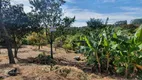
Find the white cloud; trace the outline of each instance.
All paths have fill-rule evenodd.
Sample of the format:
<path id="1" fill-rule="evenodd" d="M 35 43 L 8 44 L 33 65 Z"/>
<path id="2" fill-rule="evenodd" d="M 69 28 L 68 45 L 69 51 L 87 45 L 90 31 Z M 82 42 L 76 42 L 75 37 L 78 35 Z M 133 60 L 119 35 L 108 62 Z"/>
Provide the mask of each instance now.
<path id="1" fill-rule="evenodd" d="M 96 18 L 103 19 L 105 21 L 108 16 L 110 18 L 109 23 L 112 24 L 117 21 L 122 20 L 128 20 L 129 21 L 136 18 L 141 18 L 133 15 L 131 15 L 136 13 L 131 12 L 126 12 L 112 13 L 106 14 L 100 13 L 93 11 L 85 10 L 85 9 L 71 8 L 73 9 L 66 7 L 68 6 L 65 6 L 63 7 L 64 11 L 64 16 L 68 16 L 71 17 L 76 16 L 76 23 L 75 21 L 74 26 L 83 26 L 84 25 L 85 26 L 86 25 L 86 21 L 87 21 L 91 18 Z"/>
<path id="2" fill-rule="evenodd" d="M 73 23 L 73 26 L 78 27 L 86 26 L 88 25 L 84 22 L 80 22 L 76 21 L 78 22 Z"/>
<path id="3" fill-rule="evenodd" d="M 20 4 L 29 5 L 29 0 L 10 0 L 15 4 Z"/>
<path id="4" fill-rule="evenodd" d="M 136 18 L 141 18 L 135 15 L 138 14 L 142 14 L 142 10 L 139 9 L 141 8 L 127 7 L 121 7 L 120 9 L 124 10 L 127 12 L 112 13 L 108 14 L 100 13 L 93 11 L 84 9 L 74 8 L 70 8 L 67 6 L 62 6 L 64 14 L 64 16 L 67 16 L 72 17 L 76 16 L 76 22 L 72 25 L 74 26 L 78 26 L 78 27 L 82 26 L 86 26 L 86 21 L 87 21 L 91 18 L 96 18 L 103 19 L 105 22 L 105 20 L 108 16 L 110 18 L 109 23 L 113 24 L 115 22 L 121 20 L 127 20 L 129 21 Z M 29 2 L 29 0 L 12 0 L 12 4 L 17 4 L 22 3 L 24 4 L 24 8 L 25 12 L 30 12 L 31 10 Z M 103 0 L 103 2 L 115 2 L 115 0 Z M 68 2 L 75 2 L 72 0 L 65 0 Z"/>
<path id="5" fill-rule="evenodd" d="M 24 10 L 26 13 L 31 12 L 32 9 L 28 6 L 24 6 Z"/>
<path id="6" fill-rule="evenodd" d="M 138 7 L 120 7 L 120 9 L 128 11 L 142 11 L 142 8 Z"/>
<path id="7" fill-rule="evenodd" d="M 12 4 L 24 4 L 24 10 L 26 13 L 31 11 L 30 4 L 29 5 L 29 0 L 11 0 Z"/>
<path id="8" fill-rule="evenodd" d="M 126 12 L 130 14 L 128 15 L 139 15 L 139 17 L 142 13 L 142 7 L 131 7 L 127 6 L 129 7 L 126 6 L 124 7 L 120 7 L 120 9 L 125 11 Z"/>
<path id="9" fill-rule="evenodd" d="M 11 3 L 14 4 L 24 4 L 24 11 L 26 12 L 30 12 L 31 10 L 29 2 L 29 0 L 11 0 Z M 74 0 L 64 0 L 67 2 L 74 3 Z"/>

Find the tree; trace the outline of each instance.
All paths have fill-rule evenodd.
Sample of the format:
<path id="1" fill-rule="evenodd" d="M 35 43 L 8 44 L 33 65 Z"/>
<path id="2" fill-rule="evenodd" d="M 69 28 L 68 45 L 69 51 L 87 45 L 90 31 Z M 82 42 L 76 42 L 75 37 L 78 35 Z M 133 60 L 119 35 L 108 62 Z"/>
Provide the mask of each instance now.
<path id="1" fill-rule="evenodd" d="M 135 19 L 130 22 L 132 24 L 136 26 L 140 26 L 142 23 L 142 18 L 140 19 Z"/>
<path id="2" fill-rule="evenodd" d="M 27 13 L 27 14 L 29 21 L 29 26 L 31 26 L 31 31 L 38 32 L 42 30 L 43 28 L 40 23 L 41 23 L 40 18 L 41 18 L 38 14 L 31 12 Z"/>
<path id="3" fill-rule="evenodd" d="M 109 20 L 109 18 L 108 16 L 105 22 L 105 25 L 107 25 Z"/>
<path id="4" fill-rule="evenodd" d="M 7 9 L 8 6 L 9 8 L 9 2 L 10 4 L 9 0 L 0 0 L 0 30 L 2 31 L 0 31 L 4 39 L 7 47 L 8 52 L 9 62 L 11 64 L 15 64 L 15 63 L 12 50 L 12 46 L 10 37 L 4 25 L 3 21 L 4 17 L 3 18 L 4 13 L 3 13 L 5 9 Z M 4 34 L 2 34 L 2 33 L 3 33 Z"/>
<path id="5" fill-rule="evenodd" d="M 64 20 L 61 21 L 61 24 L 58 28 L 56 32 L 56 37 L 58 34 L 58 37 L 65 34 L 66 30 L 67 32 L 69 28 L 70 30 L 71 25 L 75 22 L 75 17 L 71 18 L 70 17 L 66 17 L 62 19 Z M 72 31 L 73 31 L 73 30 L 72 29 Z"/>
<path id="6" fill-rule="evenodd" d="M 26 34 L 29 32 L 31 27 L 28 26 L 28 17 L 26 13 L 25 13 L 23 9 L 23 5 L 21 4 L 13 5 L 9 4 L 11 5 L 5 10 L 5 14 L 4 21 L 5 26 L 9 33 L 13 43 L 15 56 L 17 58 L 18 49 L 19 49 L 22 43 L 21 42 L 22 39 L 25 35 Z"/>
<path id="7" fill-rule="evenodd" d="M 59 25 L 61 20 L 62 12 L 62 10 L 61 5 L 65 3 L 65 1 L 63 0 L 29 0 L 29 1 L 32 6 L 32 11 L 35 13 L 39 14 L 40 17 L 41 15 L 41 20 L 40 18 L 41 24 L 43 24 L 46 28 L 46 37 L 47 35 L 47 31 L 48 33 L 47 28 L 50 27 L 54 27 Z M 51 48 L 52 46 L 52 31 L 51 33 L 51 39 L 50 37 L 51 41 L 50 39 Z M 51 49 L 51 58 L 53 58 L 52 48 Z"/>
<path id="8" fill-rule="evenodd" d="M 98 28 L 103 26 L 103 21 L 100 19 L 91 18 L 88 22 L 87 20 L 87 26 L 91 28 Z"/>
<path id="9" fill-rule="evenodd" d="M 67 17 L 63 18 L 63 22 L 62 23 L 64 27 L 70 27 L 73 23 L 74 21 L 75 23 L 75 15 L 73 18 Z"/>
<path id="10" fill-rule="evenodd" d="M 114 25 L 117 26 L 123 26 L 127 25 L 127 20 L 123 20 L 125 21 L 116 21 Z"/>

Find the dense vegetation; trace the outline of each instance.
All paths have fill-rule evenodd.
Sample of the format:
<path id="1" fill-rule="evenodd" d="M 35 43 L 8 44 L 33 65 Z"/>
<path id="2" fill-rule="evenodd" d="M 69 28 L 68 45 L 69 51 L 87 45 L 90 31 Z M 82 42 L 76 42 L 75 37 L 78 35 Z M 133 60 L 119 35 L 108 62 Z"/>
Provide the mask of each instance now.
<path id="1" fill-rule="evenodd" d="M 49 44 L 51 42 L 51 38 L 53 38 L 54 48 L 60 47 L 64 48 L 67 53 L 70 49 L 71 50 L 75 51 L 77 53 L 84 54 L 86 57 L 86 61 L 88 66 L 92 66 L 92 71 L 95 72 L 101 73 L 125 75 L 126 77 L 130 76 L 131 77 L 135 77 L 135 75 L 141 75 L 142 73 L 142 24 L 142 19 L 138 19 L 132 20 L 130 24 L 127 24 L 127 21 L 118 21 L 113 25 L 108 25 L 107 21 L 108 23 L 109 18 L 108 17 L 104 25 L 103 20 L 99 19 L 91 18 L 87 23 L 87 27 L 71 27 L 72 23 L 75 22 L 75 17 L 71 18 L 69 17 L 61 18 L 62 16 L 62 11 L 61 6 L 66 2 L 62 0 L 29 0 L 30 4 L 32 5 L 33 9 L 30 13 L 25 13 L 23 10 L 23 5 L 18 4 L 16 5 L 11 5 L 10 1 L 8 0 L 0 0 L 0 41 L 2 46 L 6 46 L 7 50 L 8 48 L 9 63 L 15 63 L 12 50 L 13 46 L 15 50 L 15 57 L 17 57 L 18 50 L 21 46 L 22 45 L 37 45 L 40 50 L 41 46 Z M 56 32 L 51 32 L 49 30 L 50 26 L 58 26 Z M 36 59 L 40 60 L 45 57 L 49 57 L 45 59 L 48 60 L 50 56 L 39 55 Z M 51 33 L 53 34 L 53 37 L 51 37 Z"/>

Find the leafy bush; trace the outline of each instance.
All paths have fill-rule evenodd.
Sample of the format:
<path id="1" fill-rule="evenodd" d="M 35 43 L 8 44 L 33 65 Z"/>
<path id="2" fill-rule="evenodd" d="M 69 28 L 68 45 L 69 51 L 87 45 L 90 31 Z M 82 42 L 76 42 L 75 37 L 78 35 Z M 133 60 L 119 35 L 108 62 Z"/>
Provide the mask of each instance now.
<path id="1" fill-rule="evenodd" d="M 46 34 L 43 32 L 37 32 L 39 33 L 34 32 L 28 36 L 27 37 L 27 43 L 31 45 L 37 45 L 39 48 L 39 50 L 42 45 L 46 45 L 47 43 Z"/>
<path id="2" fill-rule="evenodd" d="M 40 54 L 35 58 L 37 63 L 42 64 L 55 64 L 56 62 L 50 57 L 52 56 L 46 55 L 44 54 L 46 53 L 42 53 Z"/>
<path id="3" fill-rule="evenodd" d="M 101 28 L 103 25 L 103 21 L 100 19 L 91 18 L 88 22 L 87 20 L 87 26 L 91 28 Z"/>
<path id="4" fill-rule="evenodd" d="M 24 38 L 22 41 L 22 44 L 26 45 L 30 45 L 29 44 L 28 40 Z"/>
<path id="5" fill-rule="evenodd" d="M 80 42 L 78 41 L 80 41 L 80 37 L 83 36 L 81 34 L 78 34 L 74 35 L 67 35 L 66 37 L 64 36 L 59 37 L 55 39 L 54 46 L 57 47 L 62 47 L 67 50 L 74 50 L 80 46 Z"/>
<path id="6" fill-rule="evenodd" d="M 54 44 L 55 49 L 56 48 L 59 47 L 63 47 L 63 45 L 65 41 L 65 36 L 62 35 L 62 36 L 56 38 Z"/>

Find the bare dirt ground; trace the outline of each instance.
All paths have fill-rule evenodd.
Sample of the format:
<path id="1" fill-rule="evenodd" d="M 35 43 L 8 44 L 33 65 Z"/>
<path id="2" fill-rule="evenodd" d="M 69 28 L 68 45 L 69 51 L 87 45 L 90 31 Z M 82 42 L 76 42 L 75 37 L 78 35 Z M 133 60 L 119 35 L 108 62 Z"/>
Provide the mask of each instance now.
<path id="1" fill-rule="evenodd" d="M 99 80 L 97 79 L 102 80 L 123 80 L 120 78 L 118 79 L 118 78 L 106 76 L 100 75 L 98 73 L 98 75 L 85 71 L 85 66 L 84 68 L 85 63 L 85 61 L 84 63 L 85 57 L 81 54 L 76 54 L 72 52 L 70 52 L 66 53 L 64 49 L 60 48 L 59 48 L 55 51 L 54 49 L 54 57 L 55 59 L 59 59 L 59 61 L 56 65 L 52 67 L 49 65 L 43 65 L 28 63 L 21 63 L 16 59 L 15 59 L 17 64 L 13 65 L 9 65 L 8 63 L 7 50 L 5 49 L 0 49 L 0 80 L 3 78 L 5 79 L 3 80 Z M 26 59 L 25 60 L 30 57 L 36 57 L 41 53 L 47 53 L 45 54 L 50 55 L 50 48 L 45 46 L 40 49 L 42 50 L 38 50 L 36 46 L 23 46 L 23 47 L 19 49 L 18 58 L 22 59 Z M 14 68 L 18 68 L 19 75 L 13 77 L 12 76 L 8 76 L 7 73 L 10 70 Z M 76 56 L 80 56 L 82 60 L 81 61 L 77 61 L 73 58 Z"/>

